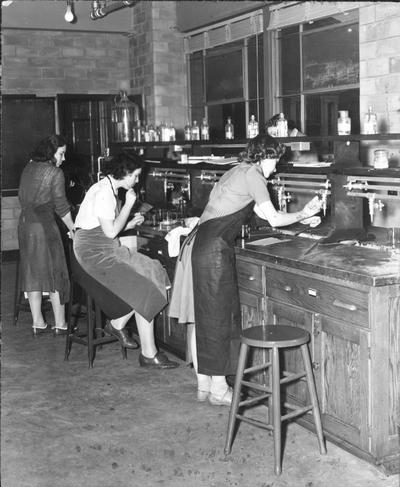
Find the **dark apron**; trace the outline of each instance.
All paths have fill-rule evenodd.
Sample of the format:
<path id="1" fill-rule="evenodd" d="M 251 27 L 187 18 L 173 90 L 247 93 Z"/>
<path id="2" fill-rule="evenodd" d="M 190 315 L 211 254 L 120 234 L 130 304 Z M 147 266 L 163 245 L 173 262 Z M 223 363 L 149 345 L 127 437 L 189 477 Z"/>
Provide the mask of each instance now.
<path id="1" fill-rule="evenodd" d="M 207 221 L 198 227 L 192 254 L 193 282 L 196 337 L 199 373 L 209 375 L 235 375 L 237 364 L 241 326 L 241 317 L 234 251 L 234 243 L 241 230 L 241 226 L 245 223 L 252 212 L 253 202 L 241 210 L 233 214 Z"/>

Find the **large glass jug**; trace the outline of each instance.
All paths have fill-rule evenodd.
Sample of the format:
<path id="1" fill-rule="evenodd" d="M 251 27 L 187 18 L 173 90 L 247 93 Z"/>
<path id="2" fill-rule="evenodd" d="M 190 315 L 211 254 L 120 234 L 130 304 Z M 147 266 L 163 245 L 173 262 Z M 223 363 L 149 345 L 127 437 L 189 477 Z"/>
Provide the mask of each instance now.
<path id="1" fill-rule="evenodd" d="M 139 109 L 137 105 L 129 100 L 125 91 L 122 91 L 114 100 L 114 104 L 111 115 L 112 121 L 112 133 L 113 141 L 118 142 L 127 142 L 134 141 L 134 130 L 136 126 L 136 121 L 139 120 Z"/>

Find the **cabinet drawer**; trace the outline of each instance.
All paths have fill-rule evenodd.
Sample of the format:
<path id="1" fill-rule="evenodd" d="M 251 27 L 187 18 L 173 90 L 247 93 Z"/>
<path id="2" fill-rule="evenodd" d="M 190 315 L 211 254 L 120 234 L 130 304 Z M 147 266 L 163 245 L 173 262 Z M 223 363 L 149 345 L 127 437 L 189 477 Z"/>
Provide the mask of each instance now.
<path id="1" fill-rule="evenodd" d="M 266 296 L 307 309 L 313 312 L 328 315 L 335 318 L 356 323 L 364 327 L 369 327 L 368 314 L 368 294 L 354 289 L 311 278 L 273 269 L 266 269 Z"/>
<path id="2" fill-rule="evenodd" d="M 262 279 L 262 272 L 263 266 L 237 259 L 237 268 L 238 282 L 240 287 L 244 289 L 250 290 L 254 292 L 261 293 L 263 292 Z"/>

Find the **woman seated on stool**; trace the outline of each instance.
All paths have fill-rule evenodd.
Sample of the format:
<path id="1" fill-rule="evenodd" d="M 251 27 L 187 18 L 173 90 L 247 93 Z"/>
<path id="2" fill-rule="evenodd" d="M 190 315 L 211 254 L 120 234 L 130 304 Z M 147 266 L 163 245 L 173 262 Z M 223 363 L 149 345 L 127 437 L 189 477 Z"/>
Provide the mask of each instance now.
<path id="1" fill-rule="evenodd" d="M 125 348 L 137 348 L 137 343 L 130 339 L 125 329 L 126 324 L 134 313 L 141 344 L 141 352 L 139 362 L 141 366 L 166 369 L 178 367 L 178 363 L 169 360 L 165 354 L 157 351 L 154 338 L 154 327 L 153 318 L 167 305 L 167 295 L 166 290 L 170 283 L 167 275 L 160 262 L 121 245 L 118 236 L 122 230 L 131 229 L 143 223 L 144 217 L 137 212 L 132 219 L 128 221 L 131 210 L 136 200 L 136 195 L 133 188 L 138 181 L 144 161 L 138 156 L 133 154 L 120 153 L 111 160 L 105 172 L 107 176 L 90 187 L 81 205 L 75 221 L 74 251 L 78 261 L 85 271 L 132 307 L 132 311 L 116 319 L 108 320 L 104 329 L 106 333 L 116 336 Z M 121 188 L 126 190 L 125 204 L 121 207 L 117 190 Z"/>
<path id="2" fill-rule="evenodd" d="M 181 253 L 178 259 L 170 308 L 170 316 L 175 317 L 182 323 L 196 323 L 188 329 L 188 341 L 198 384 L 197 399 L 202 402 L 207 399 L 212 405 L 231 406 L 232 394 L 225 377 L 236 373 L 241 331 L 241 318 L 238 286 L 235 265 L 234 245 L 241 228 L 253 211 L 261 218 L 266 220 L 274 227 L 289 225 L 310 217 L 319 212 L 322 204 L 316 197 L 300 211 L 291 213 L 277 211 L 270 200 L 267 178 L 275 171 L 275 166 L 284 148 L 268 135 L 259 135 L 248 142 L 247 148 L 239 159 L 240 163 L 225 173 L 211 191 L 208 202 L 200 218 L 199 225 L 187 238 L 182 246 Z"/>

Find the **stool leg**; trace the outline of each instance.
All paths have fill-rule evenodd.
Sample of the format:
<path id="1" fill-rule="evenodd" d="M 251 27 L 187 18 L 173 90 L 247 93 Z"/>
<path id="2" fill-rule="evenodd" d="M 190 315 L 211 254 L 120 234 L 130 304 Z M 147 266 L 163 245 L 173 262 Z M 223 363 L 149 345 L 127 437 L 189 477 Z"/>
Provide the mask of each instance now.
<path id="1" fill-rule="evenodd" d="M 272 413 L 274 446 L 275 470 L 275 475 L 280 475 L 282 470 L 281 449 L 282 448 L 281 441 L 281 409 L 280 386 L 280 374 L 279 351 L 278 347 L 273 347 L 272 352 L 272 399 L 273 409 Z"/>
<path id="2" fill-rule="evenodd" d="M 93 368 L 94 354 L 94 345 L 93 341 L 94 337 L 93 336 L 95 323 L 95 317 L 93 311 L 93 302 L 92 298 L 87 291 L 87 340 L 88 352 L 89 368 Z"/>
<path id="3" fill-rule="evenodd" d="M 226 440 L 224 451 L 228 455 L 231 451 L 233 436 L 234 429 L 236 421 L 236 416 L 238 409 L 240 400 L 241 386 L 241 382 L 243 378 L 243 373 L 245 368 L 247 357 L 248 349 L 248 345 L 242 342 L 240 349 L 239 357 L 234 386 L 233 396 L 231 405 L 230 410 Z"/>
<path id="4" fill-rule="evenodd" d="M 14 326 L 16 326 L 18 321 L 20 304 L 21 302 L 21 294 L 22 296 L 21 288 L 20 271 L 20 267 L 19 258 L 16 265 L 16 280 L 15 284 L 14 305 Z"/>
<path id="5" fill-rule="evenodd" d="M 70 302 L 68 303 L 67 314 L 67 327 L 66 342 L 64 358 L 65 361 L 68 360 L 71 349 L 72 342 L 71 339 L 71 335 L 73 332 L 73 320 L 72 309 L 73 305 L 74 287 L 72 277 L 70 280 Z"/>
<path id="6" fill-rule="evenodd" d="M 302 352 L 303 360 L 307 378 L 307 383 L 310 396 L 311 403 L 313 407 L 313 413 L 315 426 L 318 439 L 320 454 L 326 454 L 326 448 L 324 440 L 320 411 L 315 384 L 315 382 L 310 359 L 309 350 L 307 344 L 305 344 L 300 347 Z"/>

